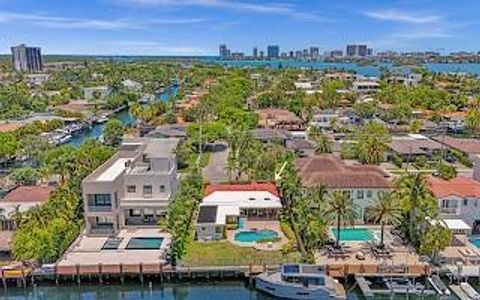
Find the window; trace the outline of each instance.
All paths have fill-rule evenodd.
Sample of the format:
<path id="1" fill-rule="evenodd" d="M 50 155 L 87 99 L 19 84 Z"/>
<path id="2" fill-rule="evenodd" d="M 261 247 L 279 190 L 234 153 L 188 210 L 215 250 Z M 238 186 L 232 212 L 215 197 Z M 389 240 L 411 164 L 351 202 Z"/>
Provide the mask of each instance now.
<path id="1" fill-rule="evenodd" d="M 357 191 L 357 198 L 359 199 L 363 199 L 364 197 L 364 192 L 362 191 Z"/>
<path id="2" fill-rule="evenodd" d="M 206 227 L 201 227 L 201 231 L 206 231 Z"/>
<path id="3" fill-rule="evenodd" d="M 91 194 L 89 195 L 88 196 L 88 205 L 91 206 L 111 206 L 111 195 L 109 194 Z"/>
<path id="4" fill-rule="evenodd" d="M 151 195 L 152 193 L 152 185 L 144 185 L 143 188 L 143 194 L 146 195 Z"/>
<path id="5" fill-rule="evenodd" d="M 254 201 L 256 199 L 254 198 L 249 198 L 250 201 Z"/>
<path id="6" fill-rule="evenodd" d="M 476 200 L 473 202 L 475 207 L 478 207 L 478 199 L 474 199 Z"/>
<path id="7" fill-rule="evenodd" d="M 218 235 L 219 234 L 222 232 L 222 228 L 220 227 L 215 227 L 215 231 Z"/>
<path id="8" fill-rule="evenodd" d="M 463 201 L 463 206 L 467 206 L 468 205 L 468 201 L 469 200 L 465 199 Z"/>
<path id="9" fill-rule="evenodd" d="M 96 216 L 97 225 L 112 225 L 113 223 L 113 221 L 112 217 L 104 216 L 98 216 L 97 218 Z"/>
<path id="10" fill-rule="evenodd" d="M 265 201 L 270 201 L 272 199 L 268 198 L 264 198 Z"/>
<path id="11" fill-rule="evenodd" d="M 371 190 L 368 190 L 367 193 L 367 198 L 372 198 L 372 196 L 373 194 Z"/>
<path id="12" fill-rule="evenodd" d="M 128 185 L 127 188 L 127 192 L 130 193 L 135 193 L 136 191 L 136 186 L 134 185 Z"/>
<path id="13" fill-rule="evenodd" d="M 165 192 L 165 187 L 166 186 L 162 185 L 160 187 L 160 192 L 163 193 Z"/>
<path id="14" fill-rule="evenodd" d="M 141 216 L 141 212 L 140 209 L 131 209 L 130 212 L 130 216 L 134 217 L 138 217 Z"/>

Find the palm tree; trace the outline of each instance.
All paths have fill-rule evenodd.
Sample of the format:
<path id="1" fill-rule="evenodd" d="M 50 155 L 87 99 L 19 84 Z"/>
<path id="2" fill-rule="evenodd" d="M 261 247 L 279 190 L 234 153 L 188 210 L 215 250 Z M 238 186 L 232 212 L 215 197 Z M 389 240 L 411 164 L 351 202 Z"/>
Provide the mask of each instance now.
<path id="1" fill-rule="evenodd" d="M 422 218 L 418 216 L 421 211 L 427 218 L 428 214 L 433 215 L 438 208 L 425 181 L 425 176 L 419 172 L 415 174 L 407 174 L 399 178 L 396 183 L 396 191 L 393 196 L 397 198 L 403 209 L 404 213 L 408 214 L 408 235 L 411 241 L 416 242 L 417 240 L 417 235 L 416 228 L 418 228 L 418 223 Z"/>
<path id="2" fill-rule="evenodd" d="M 316 127 L 312 127 L 309 131 L 309 136 L 315 143 L 315 154 L 321 154 L 332 153 L 332 142 L 328 135 Z"/>
<path id="3" fill-rule="evenodd" d="M 326 216 L 332 218 L 336 218 L 337 235 L 336 238 L 336 248 L 340 247 L 340 231 L 341 225 L 353 225 L 357 216 L 356 205 L 348 192 L 344 191 L 334 191 L 328 198 L 327 203 Z"/>
<path id="4" fill-rule="evenodd" d="M 391 197 L 390 193 L 385 193 L 381 192 L 375 201 L 372 206 L 370 206 L 367 212 L 367 219 L 375 223 L 380 223 L 381 227 L 381 236 L 380 241 L 379 248 L 384 248 L 384 225 L 399 225 L 402 214 L 402 211 L 398 201 L 396 201 L 397 199 Z"/>

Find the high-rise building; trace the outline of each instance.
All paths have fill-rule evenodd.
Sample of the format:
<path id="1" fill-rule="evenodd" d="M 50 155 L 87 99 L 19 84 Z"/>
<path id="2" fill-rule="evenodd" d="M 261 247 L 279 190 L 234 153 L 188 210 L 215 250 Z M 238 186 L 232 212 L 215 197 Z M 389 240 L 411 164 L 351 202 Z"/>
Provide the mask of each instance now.
<path id="1" fill-rule="evenodd" d="M 260 57 L 260 59 L 262 59 L 263 61 L 264 57 L 264 51 L 260 51 L 259 53 Z"/>
<path id="2" fill-rule="evenodd" d="M 269 45 L 267 48 L 267 57 L 270 58 L 278 58 L 279 56 L 280 50 L 279 46 L 273 45 Z"/>
<path id="3" fill-rule="evenodd" d="M 303 57 L 304 59 L 308 59 L 309 57 L 309 50 L 308 49 L 304 49 L 303 52 Z"/>
<path id="4" fill-rule="evenodd" d="M 318 60 L 320 55 L 319 54 L 319 48 L 317 47 L 310 47 L 310 56 L 311 60 Z"/>
<path id="5" fill-rule="evenodd" d="M 219 47 L 219 55 L 220 59 L 227 59 L 230 55 L 229 56 L 229 51 L 226 45 L 225 44 L 221 44 Z"/>
<path id="6" fill-rule="evenodd" d="M 12 54 L 12 60 L 15 70 L 19 72 L 41 72 L 43 67 L 42 68 L 42 63 L 41 48 L 37 47 L 28 47 L 24 44 L 11 48 Z"/>
<path id="7" fill-rule="evenodd" d="M 289 51 L 289 58 L 293 59 L 294 57 L 294 51 Z"/>
<path id="8" fill-rule="evenodd" d="M 258 49 L 259 48 L 255 47 L 254 46 L 252 55 L 254 59 L 257 59 L 258 57 Z"/>
<path id="9" fill-rule="evenodd" d="M 303 55 L 303 52 L 301 51 L 296 51 L 295 54 L 295 58 L 297 59 L 301 59 Z"/>
<path id="10" fill-rule="evenodd" d="M 366 57 L 368 54 L 368 50 L 367 45 L 347 45 L 346 52 L 346 56 L 351 57 Z"/>
<path id="11" fill-rule="evenodd" d="M 373 56 L 373 49 L 372 48 L 368 48 L 367 51 L 367 56 Z"/>

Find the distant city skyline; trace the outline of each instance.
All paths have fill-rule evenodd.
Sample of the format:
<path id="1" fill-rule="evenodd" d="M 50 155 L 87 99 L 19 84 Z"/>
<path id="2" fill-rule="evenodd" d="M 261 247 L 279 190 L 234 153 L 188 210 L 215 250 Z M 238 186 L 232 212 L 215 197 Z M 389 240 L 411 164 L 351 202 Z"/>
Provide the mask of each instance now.
<path id="1" fill-rule="evenodd" d="M 284 0 L 280 3 L 262 0 L 101 0 L 70 1 L 2 0 L 0 4 L 0 54 L 9 54 L 11 46 L 22 44 L 41 47 L 44 54 L 142 55 L 218 55 L 218 45 L 225 43 L 233 50 L 251 55 L 254 46 L 266 53 L 268 45 L 280 45 L 280 50 L 309 49 L 312 45 L 319 48 L 319 53 L 337 49 L 345 49 L 346 44 L 366 44 L 377 51 L 391 50 L 398 51 L 433 51 L 445 53 L 463 50 L 476 52 L 480 50 L 477 38 L 480 27 L 477 17 L 480 12 L 480 2 L 473 0 L 464 0 L 460 2 L 425 0 L 410 0 L 360 1 L 354 0 L 332 1 L 304 1 Z"/>

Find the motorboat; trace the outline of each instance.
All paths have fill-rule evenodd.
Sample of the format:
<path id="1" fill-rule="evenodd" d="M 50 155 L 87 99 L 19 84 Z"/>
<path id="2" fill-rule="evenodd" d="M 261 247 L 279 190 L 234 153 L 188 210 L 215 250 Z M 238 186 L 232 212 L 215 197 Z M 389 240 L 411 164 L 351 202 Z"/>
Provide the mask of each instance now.
<path id="1" fill-rule="evenodd" d="M 470 284 L 466 282 L 461 282 L 460 285 L 461 290 L 471 299 L 476 300 L 480 300 L 480 295 Z"/>
<path id="2" fill-rule="evenodd" d="M 342 285 L 337 281 L 325 273 L 325 266 L 301 264 L 285 264 L 281 266 L 280 271 L 271 272 L 265 272 L 259 275 L 255 279 L 255 285 L 257 290 L 279 298 L 290 299 L 308 300 L 312 299 L 346 299 L 345 291 Z"/>
<path id="3" fill-rule="evenodd" d="M 412 283 L 408 278 L 384 278 L 384 282 L 385 284 L 389 290 L 394 292 L 395 293 L 420 293 L 425 290 L 425 286 L 420 283 L 415 283 L 417 284 Z"/>

